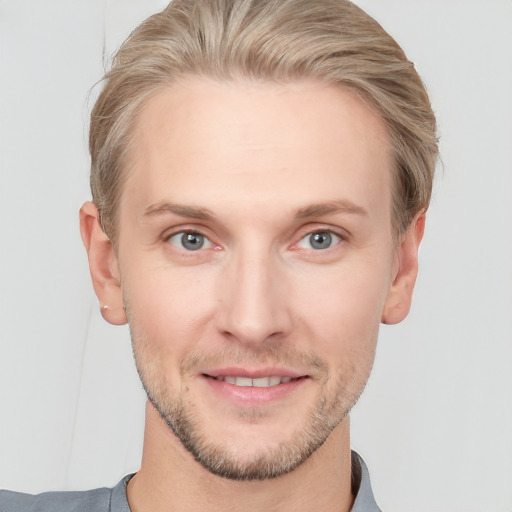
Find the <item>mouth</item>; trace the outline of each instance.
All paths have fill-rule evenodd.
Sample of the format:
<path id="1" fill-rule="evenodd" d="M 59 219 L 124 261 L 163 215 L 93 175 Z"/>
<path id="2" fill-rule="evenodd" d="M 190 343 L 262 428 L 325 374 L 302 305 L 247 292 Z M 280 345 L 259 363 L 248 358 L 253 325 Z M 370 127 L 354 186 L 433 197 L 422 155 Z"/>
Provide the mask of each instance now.
<path id="1" fill-rule="evenodd" d="M 246 367 L 230 366 L 230 367 L 202 369 L 200 374 L 201 379 L 215 395 L 238 407 L 259 407 L 279 403 L 296 395 L 299 389 L 309 389 L 303 387 L 313 380 L 311 376 L 300 371 L 282 367 L 250 368 Z"/>
<path id="2" fill-rule="evenodd" d="M 245 387 L 268 388 L 273 387 L 307 378 L 307 376 L 292 377 L 288 376 L 265 376 L 254 378 L 245 376 L 227 375 L 222 375 L 214 376 L 206 374 L 202 374 L 206 377 L 240 387 Z"/>

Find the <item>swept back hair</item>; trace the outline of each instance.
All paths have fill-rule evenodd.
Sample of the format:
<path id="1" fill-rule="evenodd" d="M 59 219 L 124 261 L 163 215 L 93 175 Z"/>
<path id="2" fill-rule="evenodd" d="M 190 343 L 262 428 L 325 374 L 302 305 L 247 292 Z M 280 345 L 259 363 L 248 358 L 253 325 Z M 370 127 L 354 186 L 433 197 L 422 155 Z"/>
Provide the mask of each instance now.
<path id="1" fill-rule="evenodd" d="M 393 192 L 393 222 L 397 235 L 405 231 L 416 213 L 428 208 L 438 150 L 435 119 L 426 90 L 413 65 L 393 38 L 372 18 L 349 0 L 173 0 L 163 11 L 150 17 L 134 30 L 115 55 L 112 66 L 103 79 L 103 89 L 92 111 L 89 142 L 91 157 L 91 189 L 105 233 L 115 245 L 119 198 L 134 145 L 133 134 L 139 112 L 154 93 L 188 76 L 196 76 L 225 81 L 243 78 L 284 83 L 304 79 L 315 79 L 347 88 L 357 95 L 378 114 L 387 126 L 395 161 Z"/>

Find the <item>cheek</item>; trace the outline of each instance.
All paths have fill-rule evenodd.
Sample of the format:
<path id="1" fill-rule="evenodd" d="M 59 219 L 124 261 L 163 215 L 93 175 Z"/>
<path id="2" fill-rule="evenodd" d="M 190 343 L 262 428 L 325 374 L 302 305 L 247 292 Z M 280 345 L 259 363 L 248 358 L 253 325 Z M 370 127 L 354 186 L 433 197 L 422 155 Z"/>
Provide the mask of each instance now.
<path id="1" fill-rule="evenodd" d="M 368 357 L 373 358 L 383 307 L 389 284 L 389 281 L 383 269 L 376 266 L 373 270 L 368 266 L 363 272 L 353 268 L 349 271 L 341 270 L 312 280 L 302 280 L 296 292 L 296 300 L 301 303 L 300 308 L 303 312 L 304 323 L 312 339 L 316 339 L 322 345 L 321 349 L 327 358 L 342 358 L 347 361 L 360 361 Z"/>
<path id="2" fill-rule="evenodd" d="M 373 365 L 385 293 L 365 278 L 357 279 L 352 275 L 351 279 L 336 280 L 321 294 L 316 287 L 310 291 L 307 312 L 304 322 L 305 328 L 305 342 L 310 344 L 311 349 L 327 364 L 328 371 L 324 389 L 327 396 L 335 397 L 343 402 L 345 408 L 351 407 L 365 387 Z"/>
<path id="3" fill-rule="evenodd" d="M 129 308 L 131 330 L 140 339 L 151 340 L 151 348 L 153 352 L 158 351 L 161 357 L 165 357 L 170 353 L 179 357 L 184 348 L 190 349 L 190 340 L 199 340 L 198 331 L 203 328 L 206 320 L 211 317 L 212 306 L 211 295 L 208 291 L 211 287 L 206 279 L 200 276 L 178 270 L 164 271 L 141 271 L 135 275 L 127 275 L 123 289 L 125 300 Z"/>
<path id="4" fill-rule="evenodd" d="M 165 390 L 183 388 L 181 368 L 192 350 L 197 352 L 200 341 L 205 338 L 204 333 L 206 321 L 210 316 L 209 294 L 204 292 L 205 286 L 201 279 L 181 276 L 179 272 L 167 272 L 140 272 L 135 276 L 127 275 L 123 287 L 136 363 L 143 382 L 152 389 L 154 395 L 165 394 Z"/>

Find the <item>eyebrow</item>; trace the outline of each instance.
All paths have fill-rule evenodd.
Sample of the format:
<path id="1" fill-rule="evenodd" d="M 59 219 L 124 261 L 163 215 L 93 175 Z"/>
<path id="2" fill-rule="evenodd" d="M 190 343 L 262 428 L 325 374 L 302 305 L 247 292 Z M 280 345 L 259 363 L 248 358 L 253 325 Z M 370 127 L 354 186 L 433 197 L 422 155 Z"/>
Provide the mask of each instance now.
<path id="1" fill-rule="evenodd" d="M 213 213 L 209 210 L 205 208 L 188 206 L 174 203 L 160 202 L 161 203 L 156 203 L 144 209 L 143 215 L 146 217 L 156 216 L 169 213 L 175 214 L 187 218 L 191 218 L 201 220 L 212 220 L 214 217 Z"/>
<path id="2" fill-rule="evenodd" d="M 354 214 L 364 216 L 368 216 L 368 211 L 364 208 L 348 200 L 339 200 L 335 201 L 309 205 L 299 209 L 297 212 L 297 218 L 301 219 L 318 216 L 341 213 Z"/>
<path id="3" fill-rule="evenodd" d="M 296 213 L 297 219 L 302 219 L 326 215 L 330 215 L 340 213 L 353 214 L 367 216 L 368 214 L 367 210 L 360 206 L 348 200 L 338 200 L 325 203 L 314 204 L 299 208 Z M 214 214 L 208 208 L 196 207 L 174 203 L 164 202 L 158 202 L 144 209 L 143 216 L 148 217 L 157 216 L 171 213 L 185 218 L 189 218 L 207 221 L 211 221 L 215 218 Z"/>

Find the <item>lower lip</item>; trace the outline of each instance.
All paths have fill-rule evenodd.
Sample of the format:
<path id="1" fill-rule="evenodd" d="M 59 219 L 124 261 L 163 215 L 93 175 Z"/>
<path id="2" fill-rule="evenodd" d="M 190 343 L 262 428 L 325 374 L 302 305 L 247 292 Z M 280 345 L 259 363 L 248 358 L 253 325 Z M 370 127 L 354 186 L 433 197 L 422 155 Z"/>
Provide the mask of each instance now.
<path id="1" fill-rule="evenodd" d="M 221 396 L 225 399 L 238 405 L 250 407 L 268 405 L 284 399 L 293 393 L 305 384 L 310 379 L 307 377 L 303 377 L 273 386 L 266 387 L 242 386 L 238 386 L 203 375 L 202 378 L 209 387 L 217 394 Z"/>

